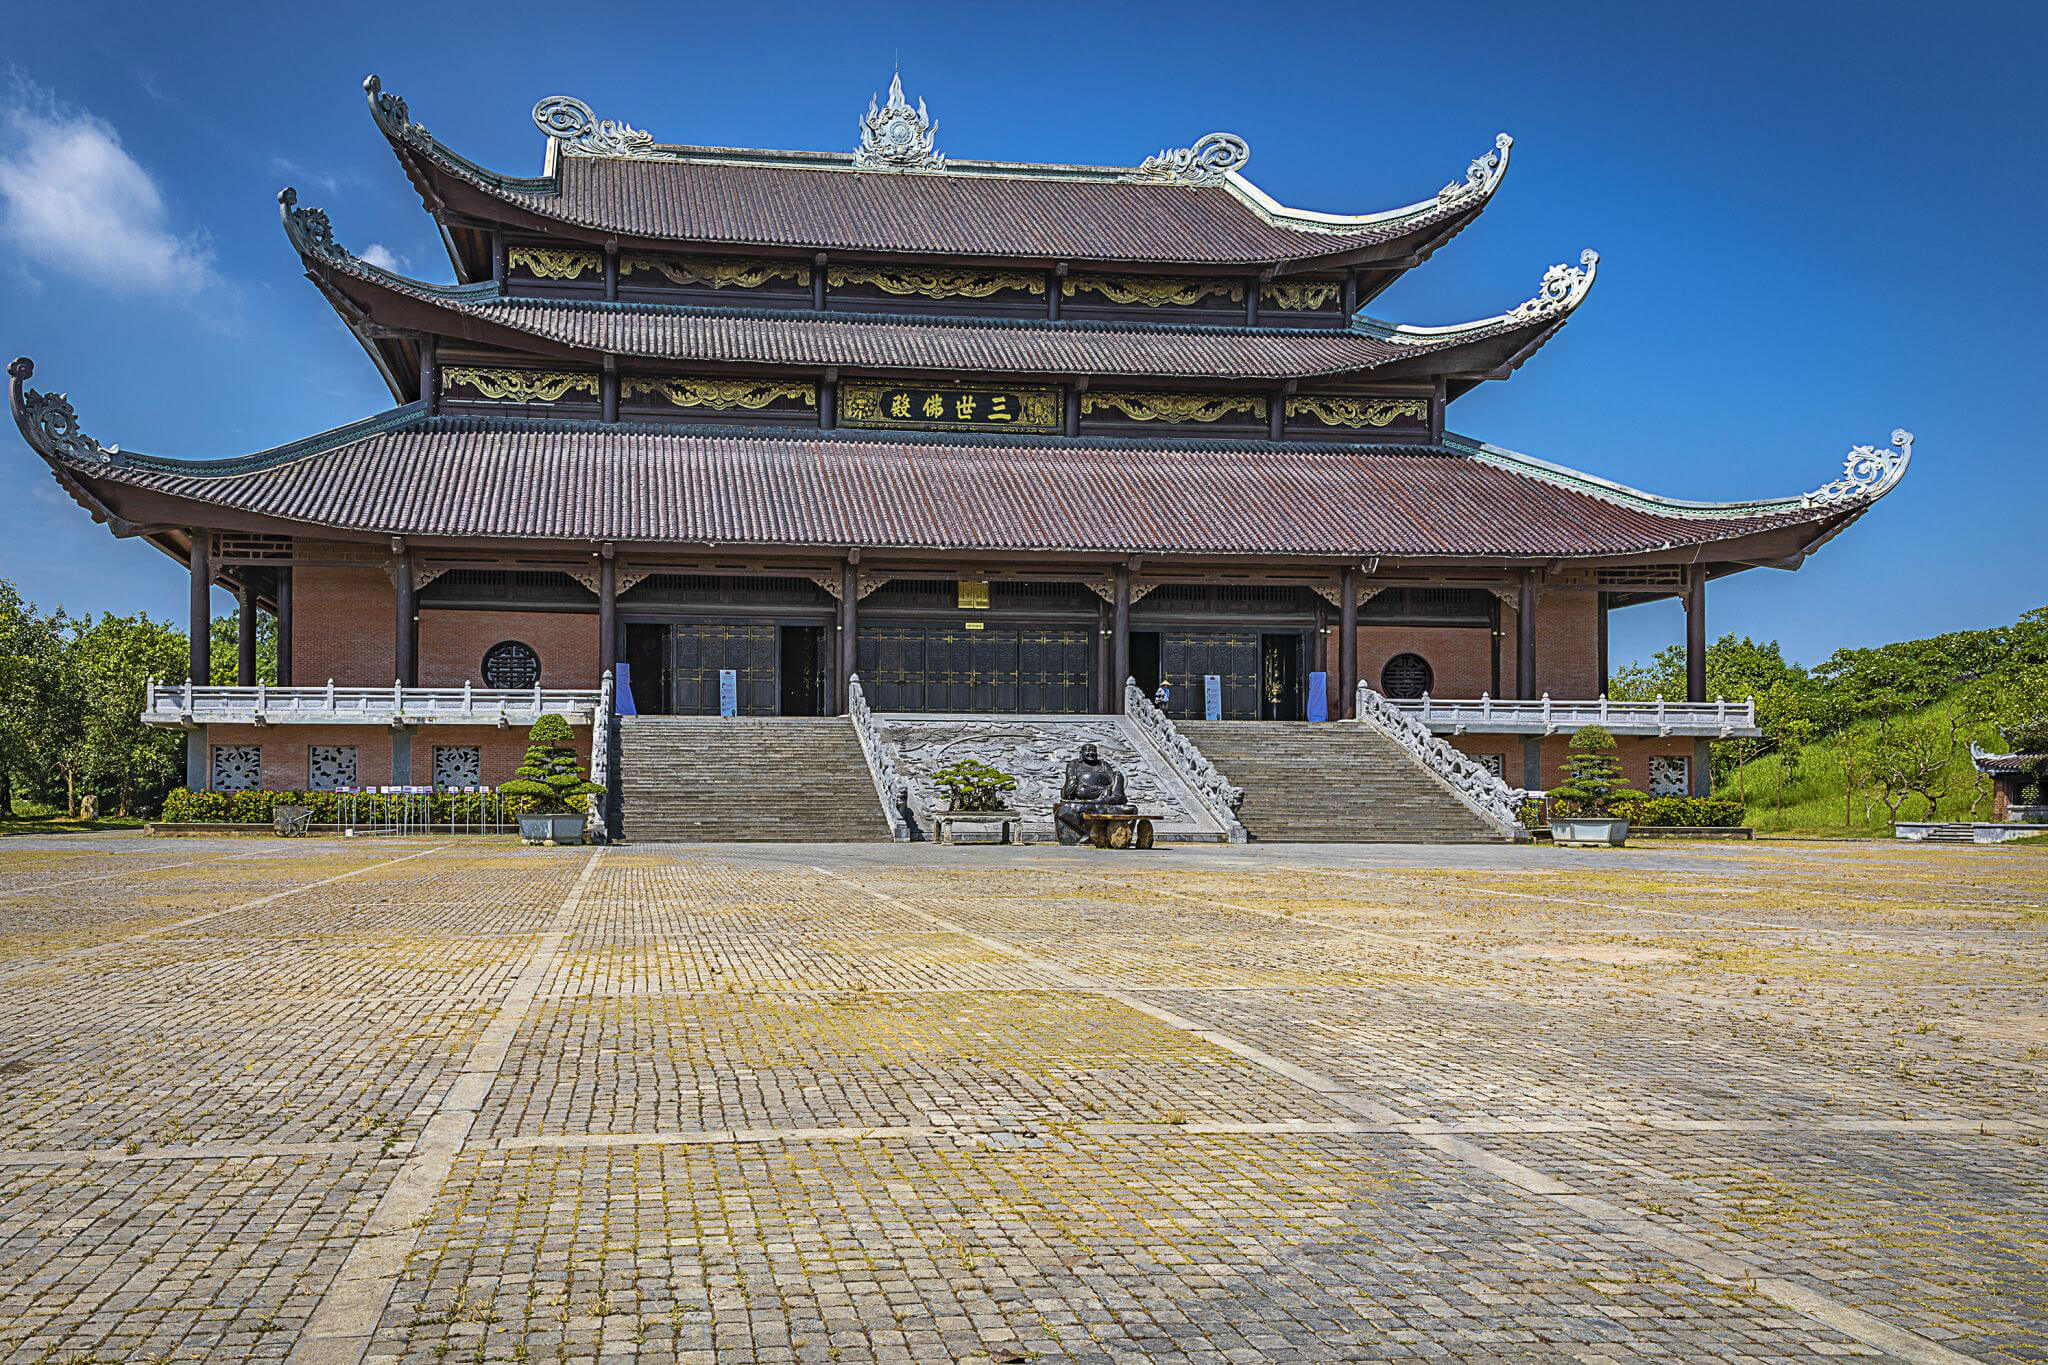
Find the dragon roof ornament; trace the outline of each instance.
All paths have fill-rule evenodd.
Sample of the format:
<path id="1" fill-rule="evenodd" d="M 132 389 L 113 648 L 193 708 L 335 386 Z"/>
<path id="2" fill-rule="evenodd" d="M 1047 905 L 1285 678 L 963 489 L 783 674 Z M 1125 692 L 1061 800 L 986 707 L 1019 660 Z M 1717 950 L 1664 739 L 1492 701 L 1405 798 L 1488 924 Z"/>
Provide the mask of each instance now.
<path id="1" fill-rule="evenodd" d="M 47 457 L 119 464 L 122 453 L 117 446 L 104 446 L 81 430 L 72 404 L 65 393 L 46 394 L 25 387 L 34 370 L 33 362 L 26 356 L 11 361 L 7 369 L 16 418 L 26 439 Z"/>
<path id="2" fill-rule="evenodd" d="M 892 76 L 887 102 L 879 105 L 872 94 L 869 111 L 859 121 L 860 143 L 853 155 L 853 166 L 859 170 L 892 171 L 943 171 L 946 158 L 935 149 L 937 122 L 930 117 L 921 98 L 913 110 L 903 94 L 899 71 Z"/>
<path id="3" fill-rule="evenodd" d="M 329 217 L 324 210 L 314 207 L 298 207 L 298 197 L 295 188 L 287 187 L 279 192 L 280 218 L 289 239 L 302 256 L 309 256 L 328 261 L 342 262 L 349 260 L 349 253 L 335 241 Z"/>
<path id="4" fill-rule="evenodd" d="M 1590 248 L 1582 250 L 1579 267 L 1560 262 L 1547 269 L 1534 296 L 1503 316 L 1511 320 L 1522 321 L 1545 318 L 1568 312 L 1577 305 L 1591 288 L 1597 271 L 1598 253 Z"/>
<path id="5" fill-rule="evenodd" d="M 1505 174 L 1513 139 L 1506 131 L 1496 135 L 1493 149 L 1471 162 L 1463 179 L 1449 183 L 1438 192 L 1437 201 L 1447 207 L 1463 202 L 1486 199 L 1492 194 Z"/>
<path id="6" fill-rule="evenodd" d="M 1802 508 L 1824 507 L 1861 501 L 1874 501 L 1890 490 L 1904 475 L 1910 463 L 1914 438 L 1910 431 L 1900 428 L 1891 433 L 1891 449 L 1880 450 L 1870 445 L 1853 446 L 1845 460 L 1843 476 L 1804 496 L 1801 501 Z"/>
<path id="7" fill-rule="evenodd" d="M 395 140 L 418 144 L 424 143 L 430 138 L 424 125 L 410 121 L 408 104 L 402 96 L 383 91 L 380 77 L 373 73 L 365 77 L 363 86 L 373 118 L 386 135 Z"/>
<path id="8" fill-rule="evenodd" d="M 655 145 L 652 135 L 620 121 L 597 118 L 589 104 L 570 96 L 557 95 L 543 98 L 533 106 L 532 117 L 537 127 L 566 151 L 574 151 L 594 156 L 623 157 L 650 152 Z"/>
<path id="9" fill-rule="evenodd" d="M 1145 159 L 1131 175 L 1131 179 L 1196 186 L 1221 185 L 1231 173 L 1239 171 L 1248 163 L 1250 152 L 1248 144 L 1241 136 L 1224 132 L 1210 132 L 1186 148 L 1164 149 Z"/>

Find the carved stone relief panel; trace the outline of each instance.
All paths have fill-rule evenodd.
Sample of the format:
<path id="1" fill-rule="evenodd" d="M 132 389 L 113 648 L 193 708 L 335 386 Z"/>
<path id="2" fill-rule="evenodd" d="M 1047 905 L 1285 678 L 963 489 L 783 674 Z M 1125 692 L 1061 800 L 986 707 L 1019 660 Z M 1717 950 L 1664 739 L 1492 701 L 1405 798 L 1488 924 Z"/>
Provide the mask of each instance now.
<path id="1" fill-rule="evenodd" d="M 1040 823 L 1048 823 L 1064 779 L 1066 765 L 1085 743 L 1096 743 L 1104 758 L 1124 775 L 1128 800 L 1167 825 L 1196 825 L 1201 819 L 1152 768 L 1150 758 L 1133 746 L 1116 720 L 1096 718 L 1065 720 L 924 720 L 889 717 L 879 719 L 884 740 L 895 752 L 901 776 L 917 787 L 927 809 L 944 810 L 946 800 L 931 780 L 934 771 L 970 757 L 1018 779 L 1010 803 Z"/>
<path id="2" fill-rule="evenodd" d="M 357 745 L 322 746 L 309 746 L 308 759 L 308 791 L 333 791 L 356 786 L 358 778 Z"/>
<path id="3" fill-rule="evenodd" d="M 211 789 L 218 791 L 243 791 L 260 790 L 262 783 L 261 745 L 215 745 L 211 754 Z"/>
<path id="4" fill-rule="evenodd" d="M 482 786 L 481 748 L 477 746 L 446 746 L 438 745 L 433 747 L 433 784 L 439 789 Z"/>

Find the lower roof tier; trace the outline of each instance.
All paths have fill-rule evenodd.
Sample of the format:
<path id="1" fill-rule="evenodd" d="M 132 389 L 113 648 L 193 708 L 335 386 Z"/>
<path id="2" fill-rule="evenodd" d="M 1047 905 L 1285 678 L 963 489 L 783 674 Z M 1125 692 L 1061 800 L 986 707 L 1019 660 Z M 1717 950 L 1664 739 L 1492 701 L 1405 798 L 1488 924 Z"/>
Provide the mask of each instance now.
<path id="1" fill-rule="evenodd" d="M 1658 498 L 1459 436 L 1427 447 L 1088 440 L 673 428 L 531 419 L 431 416 L 418 403 L 261 454 L 220 461 L 179 461 L 125 453 L 84 436 L 66 398 L 25 388 L 31 365 L 10 366 L 13 410 L 24 434 L 74 496 L 119 530 L 185 526 L 505 541 L 560 540 L 646 544 L 1329 558 L 1615 559 L 1790 563 L 1838 531 L 1898 481 L 1910 455 L 1911 435 L 1894 432 L 1894 450 L 1857 447 L 1842 479 L 1801 498 L 1704 505 Z"/>

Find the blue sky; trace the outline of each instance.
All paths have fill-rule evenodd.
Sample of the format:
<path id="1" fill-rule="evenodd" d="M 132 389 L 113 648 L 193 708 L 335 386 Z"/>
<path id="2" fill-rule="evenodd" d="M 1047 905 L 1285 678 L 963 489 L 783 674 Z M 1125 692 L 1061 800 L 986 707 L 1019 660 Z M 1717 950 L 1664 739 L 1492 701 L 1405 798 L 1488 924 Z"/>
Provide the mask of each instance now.
<path id="1" fill-rule="evenodd" d="M 1249 177 L 1285 204 L 1338 212 L 1369 212 L 1431 195 L 1504 129 L 1517 138 L 1508 180 L 1482 219 L 1372 306 L 1377 315 L 1427 325 L 1493 314 L 1528 297 L 1546 265 L 1598 248 L 1601 279 L 1568 328 L 1509 382 L 1489 384 L 1452 407 L 1452 426 L 1471 435 L 1671 496 L 1718 499 L 1797 493 L 1834 477 L 1849 446 L 1915 430 L 1915 468 L 1889 499 L 1795 574 L 1759 569 L 1714 586 L 1710 625 L 1775 639 L 1809 663 L 1836 648 L 2006 621 L 2048 599 L 2037 536 L 2048 494 L 2035 409 L 2044 366 L 2039 109 L 2028 96 L 2048 24 L 2037 6 L 1576 5 L 1370 5 L 697 6 L 73 5 L 19 7 L 0 85 L 0 350 L 36 358 L 37 386 L 69 391 L 89 433 L 130 449 L 197 457 L 247 453 L 389 405 L 367 359 L 300 273 L 276 221 L 275 191 L 293 183 L 354 250 L 429 279 L 450 278 L 432 225 L 367 116 L 359 82 L 375 71 L 442 140 L 494 169 L 537 173 L 544 144 L 528 113 L 541 95 L 571 93 L 665 141 L 833 150 L 851 147 L 857 116 L 900 58 L 907 89 L 940 119 L 940 149 L 959 157 L 1128 164 L 1217 128 L 1249 139 Z M 10 433 L 0 456 L 0 574 L 46 605 L 180 615 L 185 584 L 171 560 L 93 525 Z M 1615 613 L 1616 663 L 1681 638 L 1675 606 Z"/>

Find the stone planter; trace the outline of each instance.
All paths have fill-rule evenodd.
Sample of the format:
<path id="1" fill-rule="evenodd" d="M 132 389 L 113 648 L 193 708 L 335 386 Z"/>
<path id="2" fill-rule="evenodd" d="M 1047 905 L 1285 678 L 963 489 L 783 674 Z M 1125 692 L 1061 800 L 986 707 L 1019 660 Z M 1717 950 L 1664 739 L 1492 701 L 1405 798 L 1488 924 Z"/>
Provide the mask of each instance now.
<path id="1" fill-rule="evenodd" d="M 523 842 L 530 844 L 582 844 L 586 816 L 576 814 L 523 814 L 519 816 L 520 831 Z"/>
<path id="2" fill-rule="evenodd" d="M 2027 805 L 2014 804 L 2007 807 L 2007 822 L 2031 824 L 2048 824 L 2048 804 L 2040 805 Z"/>
<path id="3" fill-rule="evenodd" d="M 1630 823 L 1624 819 L 1575 818 L 1552 817 L 1550 824 L 1553 841 L 1558 846 L 1581 847 L 1619 847 L 1625 845 Z"/>

